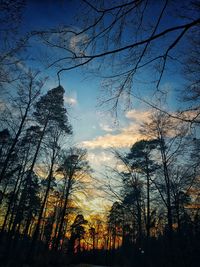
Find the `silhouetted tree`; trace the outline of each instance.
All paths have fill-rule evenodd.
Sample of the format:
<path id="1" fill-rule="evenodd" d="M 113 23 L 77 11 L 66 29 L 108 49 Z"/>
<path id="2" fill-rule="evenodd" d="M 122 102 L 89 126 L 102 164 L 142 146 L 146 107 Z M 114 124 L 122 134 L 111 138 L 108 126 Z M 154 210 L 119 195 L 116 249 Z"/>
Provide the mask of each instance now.
<path id="1" fill-rule="evenodd" d="M 85 176 L 89 175 L 91 170 L 89 166 L 88 162 L 86 158 L 86 150 L 76 148 L 72 148 L 63 155 L 63 162 L 57 171 L 63 175 L 64 188 L 64 192 L 63 197 L 64 201 L 60 218 L 60 223 L 58 228 L 58 232 L 56 237 L 55 248 L 57 250 L 61 239 L 63 235 L 63 226 L 66 213 L 67 206 L 68 204 L 69 198 L 74 191 L 79 189 L 80 190 L 81 181 L 84 177 Z"/>
<path id="2" fill-rule="evenodd" d="M 31 74 L 33 73 L 29 73 L 24 77 L 26 78 L 21 79 L 20 83 L 18 86 L 18 94 L 13 103 L 14 108 L 18 109 L 19 111 L 20 116 L 19 120 L 19 124 L 17 127 L 16 133 L 14 137 L 7 153 L 1 170 L 0 177 L 0 182 L 4 179 L 9 162 L 10 159 L 18 142 L 23 130 L 26 123 L 32 107 L 39 95 L 42 87 L 44 83 L 43 81 L 36 80 L 37 74 L 39 73 Z"/>
<path id="3" fill-rule="evenodd" d="M 80 242 L 81 240 L 84 236 L 85 232 L 84 225 L 86 225 L 88 223 L 87 220 L 85 220 L 83 215 L 77 215 L 72 225 L 71 226 L 71 236 L 69 242 L 69 249 L 70 253 L 74 253 L 75 251 L 75 244 L 76 246 L 76 253 L 81 251 L 81 246 Z M 78 242 L 77 246 L 76 243 L 77 240 Z"/>
<path id="4" fill-rule="evenodd" d="M 60 130 L 68 134 L 71 134 L 71 126 L 69 125 L 68 118 L 66 114 L 66 110 L 64 107 L 64 91 L 63 87 L 59 86 L 59 87 L 53 89 L 47 92 L 47 94 L 41 97 L 40 100 L 36 103 L 35 108 L 34 116 L 40 127 L 42 127 L 40 139 L 39 139 L 35 153 L 29 172 L 30 173 L 33 169 L 35 165 L 42 141 L 50 130 L 53 137 L 51 141 L 52 149 L 52 154 L 50 170 L 47 180 L 48 181 L 46 190 L 44 198 L 42 204 L 35 231 L 33 236 L 31 249 L 33 248 L 38 236 L 39 232 L 40 225 L 44 209 L 48 196 L 51 184 L 53 169 L 58 151 L 59 147 L 58 146 L 58 141 Z M 29 175 L 28 173 L 27 180 L 30 179 Z"/>
<path id="5" fill-rule="evenodd" d="M 132 169 L 142 174 L 144 173 L 146 180 L 146 196 L 147 200 L 146 209 L 147 209 L 146 214 L 147 218 L 146 219 L 146 223 L 147 237 L 151 236 L 150 235 L 150 226 L 151 222 L 150 217 L 151 210 L 150 205 L 150 183 L 151 185 L 150 177 L 154 171 L 155 171 L 158 166 L 151 158 L 151 154 L 154 149 L 158 146 L 158 141 L 156 140 L 152 140 L 146 141 L 148 140 L 143 140 L 135 143 L 130 150 L 129 155 L 128 153 L 127 158 Z"/>

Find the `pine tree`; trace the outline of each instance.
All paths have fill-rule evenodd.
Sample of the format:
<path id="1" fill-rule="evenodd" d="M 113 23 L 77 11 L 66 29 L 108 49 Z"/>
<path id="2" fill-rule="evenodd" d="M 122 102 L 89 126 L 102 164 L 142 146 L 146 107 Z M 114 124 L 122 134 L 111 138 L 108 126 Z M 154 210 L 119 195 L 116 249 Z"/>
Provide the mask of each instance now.
<path id="1" fill-rule="evenodd" d="M 145 175 L 146 177 L 146 182 L 147 202 L 147 214 L 146 223 L 147 237 L 151 236 L 150 235 L 150 178 L 151 174 L 155 171 L 158 166 L 157 165 L 151 158 L 151 154 L 152 150 L 156 148 L 158 145 L 158 140 L 154 139 L 156 140 L 142 140 L 138 142 L 135 143 L 130 150 L 129 155 L 128 153 L 127 158 L 131 165 L 131 168 Z"/>
<path id="2" fill-rule="evenodd" d="M 48 134 L 52 129 L 53 127 L 58 128 L 67 134 L 72 134 L 72 129 L 70 124 L 69 124 L 66 110 L 64 106 L 64 90 L 62 86 L 57 87 L 50 90 L 43 96 L 39 100 L 36 104 L 35 107 L 34 117 L 39 125 L 42 129 L 40 138 L 38 142 L 34 157 L 30 169 L 31 173 L 34 167 L 41 147 L 42 141 Z M 50 188 L 54 161 L 52 163 L 50 172 L 48 178 L 48 183 L 45 194 L 42 204 L 37 223 L 36 228 L 34 232 L 30 251 L 33 249 L 39 233 L 41 220 L 42 218 L 43 212 L 48 196 Z M 30 178 L 28 174 L 27 180 Z"/>

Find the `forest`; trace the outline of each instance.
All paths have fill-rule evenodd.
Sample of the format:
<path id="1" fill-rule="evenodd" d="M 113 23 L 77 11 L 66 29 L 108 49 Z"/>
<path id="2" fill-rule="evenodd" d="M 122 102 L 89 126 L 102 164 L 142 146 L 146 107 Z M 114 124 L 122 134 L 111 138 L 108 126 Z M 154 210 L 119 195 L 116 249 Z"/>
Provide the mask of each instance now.
<path id="1" fill-rule="evenodd" d="M 94 267 L 195 267 L 200 265 L 200 80 L 200 0 L 160 0 L 156 1 L 146 0 L 60 0 L 56 1 L 46 0 L 1 0 L 0 5 L 0 187 L 0 267 Z M 70 91 L 69 86 L 77 90 Z"/>

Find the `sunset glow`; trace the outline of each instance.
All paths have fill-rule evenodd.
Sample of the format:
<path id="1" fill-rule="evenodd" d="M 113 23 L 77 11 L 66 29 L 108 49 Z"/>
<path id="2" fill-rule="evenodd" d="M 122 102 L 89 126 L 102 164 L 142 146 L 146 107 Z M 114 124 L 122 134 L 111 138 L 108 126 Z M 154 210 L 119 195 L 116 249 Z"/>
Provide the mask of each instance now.
<path id="1" fill-rule="evenodd" d="M 199 267 L 200 259 L 200 91 L 200 0 L 72 0 L 2 0 L 0 4 L 0 207 L 0 266 L 7 267 L 183 267 Z"/>

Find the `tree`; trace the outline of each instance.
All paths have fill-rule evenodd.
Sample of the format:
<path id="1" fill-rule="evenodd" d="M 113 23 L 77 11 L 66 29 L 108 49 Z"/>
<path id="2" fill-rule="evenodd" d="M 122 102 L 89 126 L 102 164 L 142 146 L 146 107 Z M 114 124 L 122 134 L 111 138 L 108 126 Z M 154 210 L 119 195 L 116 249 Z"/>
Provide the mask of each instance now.
<path id="1" fill-rule="evenodd" d="M 119 165 L 121 165 L 122 170 L 118 170 L 115 174 L 121 179 L 121 189 L 118 193 L 120 197 L 119 197 L 123 206 L 128 210 L 129 215 L 128 217 L 132 220 L 131 224 L 134 238 L 138 247 L 141 247 L 142 238 L 144 234 L 144 215 L 143 217 L 144 211 L 144 183 L 141 177 L 138 173 L 139 169 L 132 167 L 132 162 L 128 160 L 128 155 L 115 150 L 114 153 Z"/>
<path id="2" fill-rule="evenodd" d="M 11 138 L 9 130 L 6 128 L 1 131 L 0 132 L 0 146 L 1 144 L 0 151 L 1 167 L 1 169 L 4 161 L 5 156 L 7 153 L 8 148 L 9 146 L 10 138 Z"/>
<path id="3" fill-rule="evenodd" d="M 76 252 L 75 251 L 75 246 L 77 239 L 78 241 L 78 245 L 77 243 L 76 251 L 79 252 L 81 251 L 81 243 L 80 245 L 81 240 L 84 236 L 85 232 L 84 227 L 84 225 L 88 223 L 87 220 L 85 220 L 83 215 L 79 214 L 80 215 L 77 215 L 72 225 L 71 226 L 71 236 L 69 242 L 69 251 L 72 253 Z"/>
<path id="4" fill-rule="evenodd" d="M 17 108 L 20 115 L 19 121 L 19 125 L 17 125 L 17 129 L 14 137 L 5 158 L 0 174 L 0 182 L 3 180 L 6 175 L 6 171 L 9 163 L 9 161 L 23 131 L 26 123 L 27 123 L 27 119 L 30 114 L 31 109 L 38 97 L 40 93 L 42 87 L 44 83 L 44 81 L 40 80 L 36 80 L 38 73 L 32 74 L 33 73 L 29 73 L 24 77 L 26 78 L 21 79 L 20 83 L 18 86 L 18 94 L 16 98 L 14 99 L 13 108 Z"/>
<path id="5" fill-rule="evenodd" d="M 190 155 L 186 147 L 189 146 L 188 139 L 187 140 L 188 128 L 186 123 L 181 122 L 177 123 L 178 121 L 173 119 L 169 116 L 162 112 L 155 112 L 151 117 L 150 122 L 146 123 L 142 126 L 141 132 L 146 135 L 147 138 L 156 138 L 158 143 L 157 148 L 160 154 L 160 168 L 157 169 L 157 174 L 152 181 L 159 193 L 163 202 L 167 209 L 167 222 L 168 220 L 167 231 L 170 240 L 172 238 L 173 228 L 173 204 L 172 206 L 174 192 L 176 195 L 182 190 L 179 186 L 183 185 L 188 186 L 187 180 L 191 183 L 192 179 L 188 179 L 190 177 L 194 177 L 196 173 L 190 170 L 195 170 L 198 163 L 194 162 L 187 165 L 183 166 L 183 161 L 188 161 Z M 179 177 L 180 168 L 182 168 L 183 172 L 181 172 Z M 187 177 L 186 180 L 183 178 Z"/>
<path id="6" fill-rule="evenodd" d="M 36 103 L 35 108 L 34 116 L 39 125 L 42 127 L 41 135 L 39 140 L 37 146 L 35 153 L 29 172 L 30 173 L 34 168 L 39 151 L 41 143 L 45 136 L 49 131 L 52 132 L 53 137 L 52 144 L 52 152 L 51 165 L 47 180 L 48 181 L 46 190 L 39 216 L 35 231 L 33 236 L 31 250 L 32 250 L 38 237 L 40 225 L 44 209 L 48 196 L 51 184 L 52 178 L 53 169 L 59 148 L 58 145 L 58 141 L 60 130 L 68 134 L 72 134 L 71 127 L 69 124 L 67 115 L 66 114 L 66 110 L 64 107 L 64 91 L 63 87 L 59 86 L 59 87 L 53 89 L 47 92 L 47 94 L 41 97 L 39 101 Z M 27 181 L 30 179 L 29 174 L 27 175 Z"/>
<path id="7" fill-rule="evenodd" d="M 171 2 L 167 0 L 158 2 L 152 2 L 148 0 L 118 1 L 117 3 L 114 1 L 84 1 L 81 2 L 80 8 L 79 25 L 78 29 L 65 26 L 58 30 L 54 29 L 40 32 L 40 36 L 46 45 L 52 46 L 51 48 L 59 53 L 52 53 L 52 62 L 48 65 L 56 67 L 59 81 L 61 72 L 70 70 L 94 63 L 92 74 L 96 68 L 96 73 L 108 78 L 104 82 L 106 91 L 108 95 L 105 104 L 109 104 L 116 110 L 119 101 L 125 95 L 130 97 L 135 95 L 139 97 L 135 88 L 139 88 L 139 93 L 146 87 L 150 88 L 153 93 L 156 91 L 163 91 L 162 87 L 165 76 L 175 69 L 182 71 L 183 65 L 179 58 L 186 58 L 188 49 L 195 48 L 198 42 L 199 22 L 199 2 L 193 0 L 186 2 L 175 1 Z M 177 117 L 184 120 L 199 122 L 198 113 L 188 119 L 182 114 L 177 114 Z M 192 36 L 196 40 L 188 44 L 187 39 L 194 32 L 198 33 Z M 145 85 L 138 82 L 136 80 L 145 81 Z M 154 13 L 153 17 L 148 15 Z M 194 75 L 198 73 L 195 69 Z M 166 23 L 166 19 L 170 24 Z M 87 14 L 90 14 L 89 19 Z"/>
<path id="8" fill-rule="evenodd" d="M 50 167 L 48 175 L 46 179 L 43 184 L 45 185 L 45 194 L 42 203 L 38 219 L 35 232 L 37 233 L 38 232 L 39 234 L 39 230 L 41 223 L 42 218 L 46 204 L 48 199 L 49 193 L 53 183 L 55 178 L 54 178 L 53 174 L 57 158 L 58 158 L 60 151 L 61 148 L 59 144 L 59 140 L 62 134 L 62 130 L 61 130 L 55 126 L 53 127 L 55 128 L 51 128 L 49 135 L 49 142 L 48 147 L 50 150 Z"/>
<path id="9" fill-rule="evenodd" d="M 146 191 L 147 205 L 146 203 L 147 210 L 146 227 L 147 233 L 147 237 L 151 236 L 150 235 L 150 228 L 151 220 L 150 215 L 151 211 L 150 206 L 150 185 L 151 181 L 150 177 L 155 170 L 158 166 L 151 158 L 151 154 L 153 150 L 157 148 L 158 144 L 158 140 L 143 140 L 137 142 L 132 146 L 128 155 L 127 156 L 128 161 L 130 162 L 131 168 L 137 170 L 135 171 L 140 173 L 140 172 L 145 174 L 146 178 Z"/>
<path id="10" fill-rule="evenodd" d="M 25 236 L 27 236 L 29 228 L 31 224 L 32 219 L 37 215 L 40 207 L 39 190 L 39 184 L 37 175 L 33 172 L 31 175 L 31 179 L 23 181 L 22 190 L 21 196 L 19 202 L 17 209 L 15 218 L 12 227 L 11 233 L 12 233 L 16 230 L 15 236 L 19 234 L 20 232 L 20 228 L 23 221 L 24 223 L 24 230 L 23 232 Z M 16 229 L 17 226 L 17 231 Z"/>
<path id="11" fill-rule="evenodd" d="M 68 150 L 70 151 L 66 151 L 63 156 L 63 161 L 57 171 L 61 174 L 63 175 L 64 189 L 63 197 L 64 201 L 62 209 L 58 231 L 56 238 L 55 246 L 55 250 L 57 250 L 61 239 L 63 235 L 63 226 L 66 213 L 66 211 L 70 196 L 72 195 L 72 193 L 78 190 L 83 190 L 83 188 L 81 188 L 81 181 L 85 176 L 89 175 L 91 170 L 89 166 L 88 162 L 86 159 L 86 150 L 81 149 L 77 148 L 72 148 Z"/>
<path id="12" fill-rule="evenodd" d="M 109 228 L 112 238 L 112 243 L 110 241 L 110 248 L 112 244 L 112 249 L 116 249 L 116 238 L 117 238 L 119 234 L 123 235 L 122 236 L 122 244 L 124 244 L 125 240 L 125 235 L 124 231 L 125 225 L 125 209 L 122 204 L 118 203 L 119 202 L 114 202 L 109 212 L 108 222 Z M 120 230 L 123 231 L 120 233 Z"/>
<path id="13" fill-rule="evenodd" d="M 31 173 L 32 172 L 36 162 L 41 145 L 43 139 L 48 132 L 50 128 L 56 126 L 58 127 L 62 130 L 69 134 L 71 134 L 71 127 L 68 122 L 68 119 L 66 114 L 66 110 L 64 107 L 64 91 L 63 87 L 59 86 L 59 87 L 53 89 L 47 92 L 47 94 L 41 97 L 39 100 L 35 105 L 35 110 L 34 114 L 33 114 L 38 124 L 41 128 L 40 138 L 39 139 L 37 144 L 36 149 L 31 166 L 30 165 L 29 173 Z M 30 177 L 27 177 L 27 181 L 28 179 Z"/>
<path id="14" fill-rule="evenodd" d="M 22 193 L 22 186 L 24 182 L 24 179 L 27 174 L 27 170 L 29 167 L 29 163 L 31 162 L 34 150 L 34 147 L 37 142 L 40 131 L 40 129 L 36 126 L 30 126 L 26 131 L 25 135 L 19 140 L 17 145 L 15 149 L 16 150 L 15 154 L 11 155 L 14 156 L 14 160 L 12 162 L 12 169 L 16 170 L 16 165 L 18 170 L 17 172 L 11 172 L 12 176 L 10 177 L 9 173 L 7 171 L 7 179 L 3 180 L 3 185 L 4 181 L 9 185 L 9 192 L 7 189 L 7 193 L 8 191 L 10 196 L 8 203 L 6 214 L 4 218 L 4 222 L 2 227 L 2 231 L 4 231 L 4 229 L 7 223 L 8 218 L 9 220 L 8 232 L 9 232 L 15 215 L 16 215 L 20 198 L 20 194 Z M 5 187 L 4 190 L 5 192 Z M 9 218 L 10 215 L 10 220 Z"/>

